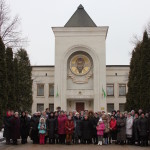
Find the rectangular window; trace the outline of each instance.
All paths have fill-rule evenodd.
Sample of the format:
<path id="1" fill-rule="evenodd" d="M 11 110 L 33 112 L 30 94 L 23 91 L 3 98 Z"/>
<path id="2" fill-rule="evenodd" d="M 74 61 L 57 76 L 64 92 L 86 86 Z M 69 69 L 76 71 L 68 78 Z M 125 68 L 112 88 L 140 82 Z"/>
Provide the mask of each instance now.
<path id="1" fill-rule="evenodd" d="M 49 84 L 49 96 L 54 96 L 54 84 Z"/>
<path id="2" fill-rule="evenodd" d="M 50 112 L 54 112 L 54 104 L 49 104 L 49 108 Z"/>
<path id="3" fill-rule="evenodd" d="M 108 112 L 112 112 L 114 109 L 114 104 L 112 103 L 108 103 L 107 106 L 107 110 Z"/>
<path id="4" fill-rule="evenodd" d="M 107 84 L 106 93 L 107 91 L 107 96 L 114 96 L 114 84 Z"/>
<path id="5" fill-rule="evenodd" d="M 37 111 L 41 111 L 40 112 L 44 111 L 44 104 L 42 103 L 38 104 L 37 105 Z"/>
<path id="6" fill-rule="evenodd" d="M 44 96 L 44 84 L 37 84 L 37 96 Z"/>
<path id="7" fill-rule="evenodd" d="M 126 96 L 126 84 L 119 84 L 119 96 Z"/>
<path id="8" fill-rule="evenodd" d="M 120 112 L 124 112 L 125 110 L 125 104 L 124 103 L 120 103 L 119 106 L 119 108 Z"/>

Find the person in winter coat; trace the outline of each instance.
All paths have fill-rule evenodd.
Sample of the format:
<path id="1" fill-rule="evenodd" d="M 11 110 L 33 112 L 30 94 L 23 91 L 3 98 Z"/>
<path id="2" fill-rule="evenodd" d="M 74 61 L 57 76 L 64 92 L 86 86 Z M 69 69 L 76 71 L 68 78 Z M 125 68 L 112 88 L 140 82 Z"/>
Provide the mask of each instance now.
<path id="1" fill-rule="evenodd" d="M 82 126 L 82 121 L 78 112 L 76 112 L 76 114 L 74 118 L 75 130 L 75 144 L 81 143 L 82 141 L 82 128 L 81 130 Z M 80 143 L 79 141 L 80 139 Z"/>
<path id="2" fill-rule="evenodd" d="M 44 118 L 40 118 L 40 121 L 38 125 L 39 135 L 39 143 L 41 144 L 45 144 L 45 138 L 46 130 L 46 126 L 45 119 Z"/>
<path id="3" fill-rule="evenodd" d="M 17 145 L 17 139 L 20 139 L 20 121 L 18 112 L 15 112 L 14 116 L 12 117 L 10 121 L 11 125 L 11 137 L 13 141 L 13 144 L 16 145 Z"/>
<path id="4" fill-rule="evenodd" d="M 133 144 L 132 137 L 132 133 L 133 121 L 133 117 L 132 117 L 130 112 L 129 111 L 126 121 L 126 131 L 127 143 L 129 144 Z"/>
<path id="5" fill-rule="evenodd" d="M 99 123 L 99 118 L 97 113 L 94 113 L 93 124 L 92 122 L 93 130 L 93 140 L 94 144 L 98 144 L 97 130 L 96 128 L 97 126 L 98 121 Z"/>
<path id="6" fill-rule="evenodd" d="M 104 135 L 104 144 L 106 145 L 110 142 L 108 141 L 110 129 L 109 124 L 109 120 L 108 115 L 103 114 L 102 117 L 103 122 L 105 126 Z"/>
<path id="7" fill-rule="evenodd" d="M 85 145 L 87 141 L 87 144 L 90 144 L 91 140 L 91 129 L 92 125 L 90 121 L 89 120 L 87 114 L 86 116 L 85 114 L 84 119 L 82 122 L 82 131 L 83 135 L 82 133 L 83 141 L 83 142 Z"/>
<path id="8" fill-rule="evenodd" d="M 147 140 L 146 145 L 147 146 L 148 146 L 149 134 L 150 129 L 149 131 L 150 127 L 150 123 L 149 120 L 150 122 L 149 117 L 149 113 L 146 113 L 145 116 L 146 120 L 147 118 L 148 126 L 148 132 L 146 138 L 146 142 Z"/>
<path id="9" fill-rule="evenodd" d="M 102 145 L 104 132 L 105 128 L 105 126 L 101 118 L 100 118 L 96 128 L 97 130 L 98 141 L 98 145 Z"/>
<path id="10" fill-rule="evenodd" d="M 136 144 L 140 145 L 139 131 L 138 129 L 139 119 L 139 115 L 136 111 L 133 122 L 133 143 Z"/>
<path id="11" fill-rule="evenodd" d="M 60 144 L 65 144 L 66 131 L 65 130 L 65 123 L 67 119 L 66 114 L 65 116 L 63 111 L 61 111 L 59 116 L 58 117 L 58 128 L 59 140 Z"/>
<path id="12" fill-rule="evenodd" d="M 68 116 L 68 121 L 67 119 L 65 123 L 66 137 L 66 144 L 69 145 L 70 145 L 72 141 L 72 137 L 74 129 L 74 121 L 73 121 L 71 116 Z"/>
<path id="13" fill-rule="evenodd" d="M 25 112 L 23 112 L 21 113 L 20 122 L 20 127 L 21 131 L 20 129 L 21 133 L 21 140 L 22 138 L 21 143 L 23 144 L 27 143 L 28 131 L 28 122 Z"/>
<path id="14" fill-rule="evenodd" d="M 43 111 L 40 116 L 40 118 L 44 118 L 45 119 L 45 123 L 46 123 L 48 116 L 46 112 L 47 111 Z M 47 142 L 48 134 L 46 132 L 45 137 L 45 145 Z"/>
<path id="15" fill-rule="evenodd" d="M 117 143 L 123 145 L 126 139 L 126 121 L 122 113 L 120 113 L 120 117 L 118 117 L 117 122 Z"/>
<path id="16" fill-rule="evenodd" d="M 148 123 L 149 125 L 149 131 L 148 138 L 150 142 L 150 111 L 149 113 Z"/>
<path id="17" fill-rule="evenodd" d="M 88 118 L 90 122 L 91 126 L 90 133 L 91 131 L 90 135 L 91 134 L 90 144 L 92 144 L 92 139 L 94 139 L 94 133 L 96 129 L 95 129 L 93 124 L 94 122 L 94 115 L 93 111 L 89 111 L 88 114 Z M 95 141 L 94 140 L 94 142 L 95 142 Z"/>
<path id="18" fill-rule="evenodd" d="M 149 132 L 148 121 L 145 117 L 145 115 L 142 111 L 141 116 L 142 117 L 140 117 L 138 126 L 139 134 L 141 142 L 141 146 L 148 146 L 147 139 L 148 134 Z"/>
<path id="19" fill-rule="evenodd" d="M 25 111 L 25 113 L 27 121 L 27 137 L 28 139 L 30 128 L 30 123 L 31 117 L 29 115 L 28 111 Z M 27 141 L 26 142 L 27 144 Z"/>
<path id="20" fill-rule="evenodd" d="M 54 134 L 55 140 L 56 140 L 56 144 L 60 143 L 59 142 L 59 138 L 58 129 L 58 112 L 56 110 L 54 113 L 54 117 L 56 121 L 57 126 Z"/>
<path id="21" fill-rule="evenodd" d="M 80 115 L 81 120 L 84 120 L 84 111 L 82 111 L 81 110 Z"/>
<path id="22" fill-rule="evenodd" d="M 57 121 L 55 117 L 54 116 L 53 112 L 50 112 L 49 116 L 46 122 L 47 126 L 48 136 L 49 140 L 49 144 L 55 144 L 55 132 L 57 129 Z"/>
<path id="23" fill-rule="evenodd" d="M 11 125 L 10 122 L 11 116 L 11 112 L 8 110 L 5 117 L 4 118 L 3 122 L 4 124 L 4 132 L 3 137 L 7 138 L 6 139 L 6 144 L 9 145 L 10 143 L 11 133 L 10 129 Z"/>
<path id="24" fill-rule="evenodd" d="M 116 141 L 117 139 L 117 122 L 114 116 L 114 115 L 111 116 L 110 125 L 110 134 L 111 136 L 110 135 L 111 139 L 112 140 Z"/>
<path id="25" fill-rule="evenodd" d="M 38 144 L 39 142 L 39 136 L 38 129 L 39 119 L 40 119 L 37 112 L 32 116 L 34 117 L 31 117 L 30 126 L 30 136 L 32 141 L 33 139 L 33 144 Z"/>

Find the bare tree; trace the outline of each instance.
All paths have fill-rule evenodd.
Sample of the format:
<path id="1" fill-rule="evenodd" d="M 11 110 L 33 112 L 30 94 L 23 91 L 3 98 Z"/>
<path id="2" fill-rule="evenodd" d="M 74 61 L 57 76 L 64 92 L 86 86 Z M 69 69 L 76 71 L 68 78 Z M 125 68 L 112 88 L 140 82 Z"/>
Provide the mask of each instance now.
<path id="1" fill-rule="evenodd" d="M 27 42 L 26 38 L 22 38 L 22 34 L 19 28 L 20 22 L 20 20 L 18 16 L 16 15 L 15 17 L 11 18 L 10 15 L 10 10 L 8 6 L 5 1 L 6 0 L 0 0 L 0 35 L 5 45 L 5 46 L 14 47 L 22 47 L 23 44 Z"/>

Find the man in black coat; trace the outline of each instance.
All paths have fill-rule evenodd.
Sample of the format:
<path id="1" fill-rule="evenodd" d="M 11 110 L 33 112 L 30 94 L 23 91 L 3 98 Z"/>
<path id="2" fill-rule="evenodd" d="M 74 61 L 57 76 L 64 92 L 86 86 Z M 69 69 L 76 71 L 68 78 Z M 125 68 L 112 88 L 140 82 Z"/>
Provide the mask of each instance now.
<path id="1" fill-rule="evenodd" d="M 83 143 L 82 136 L 82 121 L 78 112 L 77 112 L 75 117 L 74 118 L 75 132 L 75 144 L 78 144 L 79 142 L 80 139 L 80 143 Z"/>
<path id="2" fill-rule="evenodd" d="M 39 142 L 39 136 L 38 131 L 39 133 L 38 129 L 39 119 L 40 119 L 37 112 L 32 116 L 34 117 L 31 117 L 30 126 L 30 136 L 32 141 L 33 139 L 33 144 L 38 144 Z"/>
<path id="3" fill-rule="evenodd" d="M 93 138 L 94 144 L 98 144 L 98 142 L 97 129 L 96 129 L 99 119 L 98 114 L 96 113 L 94 113 L 94 117 L 92 127 L 93 125 Z"/>
<path id="4" fill-rule="evenodd" d="M 87 144 L 90 144 L 92 136 L 91 138 L 91 131 L 92 125 L 90 120 L 89 120 L 87 115 L 85 115 L 84 120 L 82 122 L 82 131 L 83 135 L 82 133 L 83 141 L 83 142 L 85 145 L 87 141 Z"/>
<path id="5" fill-rule="evenodd" d="M 28 111 L 25 111 L 25 113 L 27 120 L 27 138 L 29 135 L 30 127 L 30 123 L 31 117 L 29 115 Z M 27 141 L 26 142 L 27 144 Z"/>
<path id="6" fill-rule="evenodd" d="M 48 134 L 49 140 L 49 144 L 55 144 L 55 132 L 57 129 L 57 119 L 55 117 L 53 112 L 52 111 L 49 115 L 49 116 L 46 121 L 46 123 Z"/>
<path id="7" fill-rule="evenodd" d="M 133 140 L 134 144 L 136 144 L 140 145 L 140 140 L 138 127 L 139 121 L 139 115 L 137 111 L 135 114 L 135 118 L 133 122 L 133 126 L 132 129 L 133 127 L 132 133 L 133 131 Z"/>
<path id="8" fill-rule="evenodd" d="M 21 140 L 22 138 L 21 143 L 23 144 L 27 143 L 28 131 L 28 119 L 25 113 L 26 112 L 22 112 L 21 114 L 20 121 L 21 135 Z"/>
<path id="9" fill-rule="evenodd" d="M 141 142 L 141 146 L 148 146 L 147 143 L 147 138 L 149 130 L 148 123 L 148 121 L 145 117 L 145 115 L 142 111 L 141 116 L 142 117 L 140 117 L 138 126 L 139 134 Z"/>

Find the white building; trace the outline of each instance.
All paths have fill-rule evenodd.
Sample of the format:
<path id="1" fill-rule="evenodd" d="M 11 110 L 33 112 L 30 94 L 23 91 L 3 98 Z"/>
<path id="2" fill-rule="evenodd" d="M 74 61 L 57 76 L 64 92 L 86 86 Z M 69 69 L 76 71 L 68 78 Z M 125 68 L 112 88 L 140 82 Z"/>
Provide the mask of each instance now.
<path id="1" fill-rule="evenodd" d="M 64 110 L 68 111 L 73 110 L 82 111 L 80 110 L 107 111 L 109 112 L 114 109 L 116 110 L 119 109 L 122 111 L 124 110 L 124 105 L 126 101 L 127 83 L 128 80 L 129 66 L 114 66 L 112 65 L 106 66 L 106 49 L 105 47 L 108 28 L 109 27 L 103 26 L 98 27 L 92 20 L 89 16 L 84 9 L 81 4 L 76 11 L 69 20 L 64 27 L 52 27 L 55 37 L 55 66 L 33 66 L 32 72 L 33 86 L 33 99 L 32 112 L 37 111 L 42 111 L 49 107 L 51 110 L 55 110 L 59 106 Z M 106 92 L 107 96 L 104 96 Z"/>

